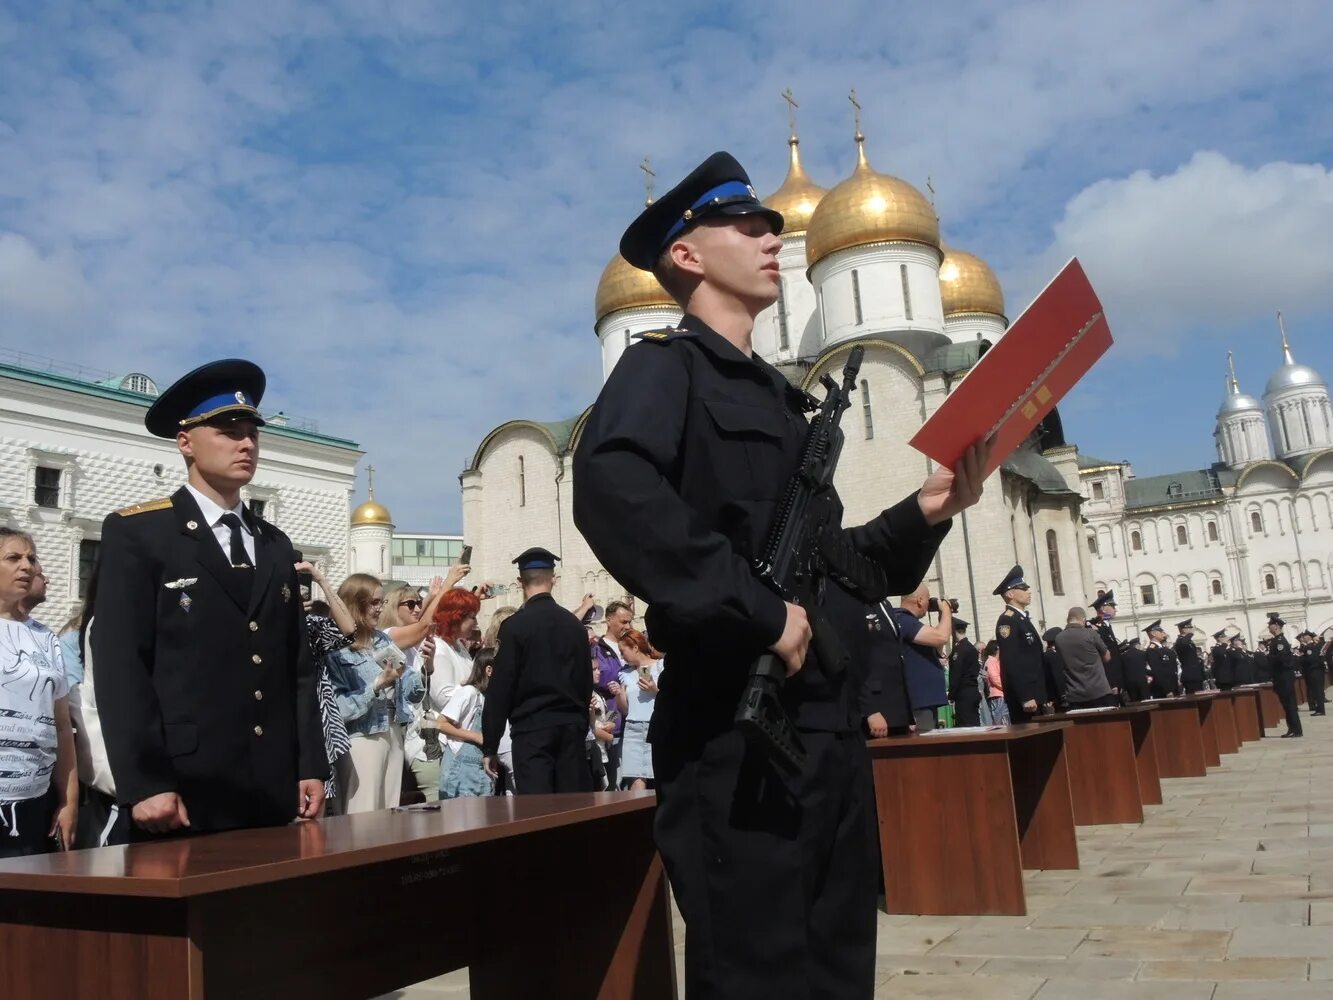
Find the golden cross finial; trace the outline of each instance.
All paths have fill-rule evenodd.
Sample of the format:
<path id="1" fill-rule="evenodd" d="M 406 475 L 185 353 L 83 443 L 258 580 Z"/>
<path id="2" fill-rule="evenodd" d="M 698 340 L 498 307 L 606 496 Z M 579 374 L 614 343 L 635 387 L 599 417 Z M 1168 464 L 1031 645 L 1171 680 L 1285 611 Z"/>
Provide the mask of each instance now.
<path id="1" fill-rule="evenodd" d="M 645 206 L 650 206 L 653 202 L 653 178 L 655 178 L 655 173 L 651 167 L 650 159 L 646 156 L 641 163 L 639 168 L 644 172 L 645 186 Z"/>
<path id="2" fill-rule="evenodd" d="M 795 112 L 799 105 L 795 99 L 792 91 L 790 87 L 784 90 L 782 96 L 788 107 L 788 112 L 790 137 L 793 141 L 797 139 L 797 129 Z"/>
<path id="3" fill-rule="evenodd" d="M 369 499 L 373 501 L 374 497 L 374 469 L 373 465 L 368 465 L 367 467 L 368 489 Z"/>
<path id="4" fill-rule="evenodd" d="M 929 197 L 932 208 L 935 207 L 935 198 L 936 192 L 933 186 L 932 176 L 928 175 L 926 183 L 926 186 L 929 193 Z"/>
<path id="5" fill-rule="evenodd" d="M 861 121 L 860 114 L 862 109 L 859 103 L 855 89 L 854 88 L 849 91 L 849 100 L 854 109 L 855 135 L 856 141 L 861 142 L 864 137 L 861 131 Z"/>

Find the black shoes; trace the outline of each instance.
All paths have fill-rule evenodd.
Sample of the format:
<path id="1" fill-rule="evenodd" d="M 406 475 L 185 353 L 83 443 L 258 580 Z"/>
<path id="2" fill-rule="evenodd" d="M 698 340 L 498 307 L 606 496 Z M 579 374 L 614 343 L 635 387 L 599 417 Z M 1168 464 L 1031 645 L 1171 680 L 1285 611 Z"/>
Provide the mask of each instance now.
<path id="1" fill-rule="evenodd" d="M 1287 731 L 1279 738 L 1301 738 L 1304 734 L 1300 732 Z"/>

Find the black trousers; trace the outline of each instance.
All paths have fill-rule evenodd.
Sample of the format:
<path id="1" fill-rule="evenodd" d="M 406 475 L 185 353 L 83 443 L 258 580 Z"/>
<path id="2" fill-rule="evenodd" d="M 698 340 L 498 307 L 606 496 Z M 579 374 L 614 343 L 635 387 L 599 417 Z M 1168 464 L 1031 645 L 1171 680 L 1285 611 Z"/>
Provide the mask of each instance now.
<path id="1" fill-rule="evenodd" d="M 49 836 L 56 809 L 56 795 L 50 788 L 47 793 L 29 799 L 0 802 L 0 858 L 22 857 L 50 853 L 56 850 L 56 842 Z"/>
<path id="2" fill-rule="evenodd" d="M 1273 679 L 1274 691 L 1278 696 L 1283 708 L 1288 731 L 1297 734 L 1303 734 L 1302 724 L 1298 710 L 1295 691 L 1295 672 L 1284 671 L 1274 674 Z"/>
<path id="3" fill-rule="evenodd" d="M 1325 710 L 1327 701 L 1325 689 L 1325 670 L 1321 667 L 1305 670 L 1304 675 L 1306 680 L 1308 704 L 1309 709 L 1313 713 L 1317 712 L 1322 714 Z"/>
<path id="4" fill-rule="evenodd" d="M 517 794 L 541 794 L 590 791 L 592 782 L 585 752 L 586 723 L 555 726 L 528 732 L 512 734 L 514 777 Z"/>
<path id="5" fill-rule="evenodd" d="M 974 700 L 959 700 L 954 703 L 954 724 L 958 727 L 975 727 L 980 725 L 980 699 Z"/>
<path id="6" fill-rule="evenodd" d="M 1126 700 L 1131 703 L 1135 703 L 1143 701 L 1151 697 L 1151 692 L 1148 684 L 1146 680 L 1139 679 L 1129 680 L 1125 681 L 1124 693 Z"/>
<path id="7" fill-rule="evenodd" d="M 768 761 L 748 747 L 740 734 L 732 730 L 707 742 L 697 755 L 686 755 L 660 740 L 652 746 L 657 789 L 656 840 L 687 930 L 685 1000 L 870 1000 L 875 982 L 877 863 L 875 811 L 868 756 L 861 734 L 801 733 L 809 756 L 803 771 L 790 779 L 778 775 Z"/>
<path id="8" fill-rule="evenodd" d="M 1201 680 L 1183 680 L 1182 683 L 1185 693 L 1190 694 L 1198 693 L 1204 689 L 1204 682 Z"/>
<path id="9" fill-rule="evenodd" d="M 1068 702 L 1068 709 L 1082 709 L 1108 707 L 1117 707 L 1120 703 L 1118 695 L 1112 693 L 1085 701 L 1074 701 Z"/>

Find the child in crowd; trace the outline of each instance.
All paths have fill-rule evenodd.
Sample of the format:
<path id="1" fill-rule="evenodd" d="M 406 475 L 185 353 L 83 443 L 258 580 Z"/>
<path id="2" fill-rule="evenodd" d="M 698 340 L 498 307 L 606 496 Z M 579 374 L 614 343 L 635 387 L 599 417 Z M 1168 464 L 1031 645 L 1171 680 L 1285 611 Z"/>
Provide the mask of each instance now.
<path id="1" fill-rule="evenodd" d="M 446 741 L 440 780 L 439 799 L 486 796 L 494 792 L 493 783 L 484 771 L 481 747 L 483 738 L 481 729 L 485 692 L 490 679 L 495 655 L 493 650 L 484 650 L 477 654 L 468 678 L 454 690 L 438 717 L 438 726 Z"/>

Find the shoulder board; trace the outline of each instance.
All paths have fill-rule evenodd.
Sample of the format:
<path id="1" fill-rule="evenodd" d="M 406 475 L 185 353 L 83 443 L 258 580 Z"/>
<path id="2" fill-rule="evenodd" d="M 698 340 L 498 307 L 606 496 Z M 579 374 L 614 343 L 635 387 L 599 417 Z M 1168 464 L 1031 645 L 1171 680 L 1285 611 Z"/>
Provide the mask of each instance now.
<path id="1" fill-rule="evenodd" d="M 125 507 L 115 512 L 119 515 L 126 517 L 147 512 L 168 509 L 172 507 L 173 502 L 171 497 L 164 497 Z"/>
<path id="2" fill-rule="evenodd" d="M 1017 613 L 1011 608 L 1006 608 L 1002 614 L 1002 617 L 1012 617 Z"/>
<path id="3" fill-rule="evenodd" d="M 661 344 L 665 344 L 676 340 L 694 337 L 698 334 L 694 331 L 679 327 L 674 327 L 658 330 L 642 332 L 634 335 L 632 339 Z"/>

